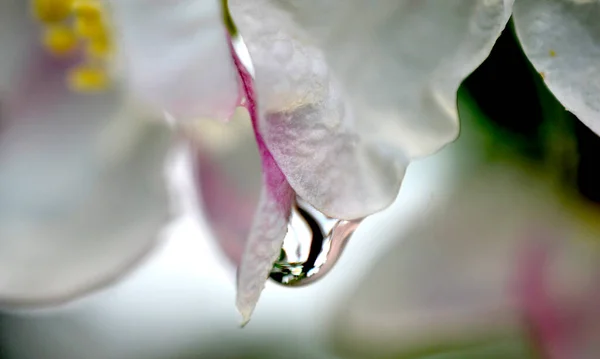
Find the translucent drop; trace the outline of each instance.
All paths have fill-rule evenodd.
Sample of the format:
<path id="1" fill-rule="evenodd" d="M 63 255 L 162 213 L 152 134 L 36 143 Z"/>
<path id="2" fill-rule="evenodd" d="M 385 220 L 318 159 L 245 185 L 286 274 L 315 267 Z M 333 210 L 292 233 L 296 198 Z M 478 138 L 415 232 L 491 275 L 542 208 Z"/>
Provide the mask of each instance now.
<path id="1" fill-rule="evenodd" d="M 280 256 L 274 264 L 269 277 L 279 284 L 290 286 L 300 286 L 312 283 L 326 275 L 339 259 L 348 240 L 362 220 L 349 221 L 328 217 L 300 199 L 297 199 L 292 211 L 288 228 Z"/>

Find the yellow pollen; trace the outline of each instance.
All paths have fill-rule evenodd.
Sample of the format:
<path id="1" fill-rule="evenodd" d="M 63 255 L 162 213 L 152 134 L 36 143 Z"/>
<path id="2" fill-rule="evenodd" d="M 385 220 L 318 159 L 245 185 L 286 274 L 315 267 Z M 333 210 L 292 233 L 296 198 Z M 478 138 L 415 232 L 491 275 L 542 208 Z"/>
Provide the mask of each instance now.
<path id="1" fill-rule="evenodd" d="M 104 90 L 108 87 L 109 81 L 109 76 L 103 68 L 92 65 L 81 65 L 72 69 L 71 69 L 68 75 L 68 84 L 74 91 L 83 92 L 94 92 Z"/>
<path id="2" fill-rule="evenodd" d="M 75 0 L 73 4 L 72 9 L 74 16 L 78 18 L 91 19 L 97 19 L 102 17 L 103 8 L 101 3 L 97 0 Z"/>
<path id="3" fill-rule="evenodd" d="M 42 23 L 49 24 L 61 22 L 67 19 L 70 15 L 72 10 L 73 0 L 31 0 L 31 12 L 36 19 Z"/>
<path id="4" fill-rule="evenodd" d="M 110 78 L 108 69 L 114 47 L 109 25 L 107 21 L 104 0 L 29 0 L 33 17 L 38 21 L 42 29 L 42 43 L 48 52 L 57 56 L 76 54 L 83 57 L 80 65 L 68 71 L 67 80 L 71 90 L 88 92 L 104 90 L 110 85 Z M 84 51 L 73 51 L 79 49 Z"/>
<path id="5" fill-rule="evenodd" d="M 98 59 L 105 59 L 109 57 L 111 53 L 112 47 L 110 41 L 106 38 L 98 38 L 96 39 L 92 39 L 88 41 L 86 48 L 86 55 L 91 58 Z"/>
<path id="6" fill-rule="evenodd" d="M 46 27 L 44 32 L 42 41 L 45 48 L 51 53 L 58 56 L 63 56 L 72 52 L 77 46 L 77 37 L 70 27 L 63 25 L 54 25 Z"/>
<path id="7" fill-rule="evenodd" d="M 101 18 L 85 18 L 76 18 L 74 24 L 75 31 L 80 38 L 85 38 L 90 39 L 107 36 L 106 32 L 107 30 Z"/>

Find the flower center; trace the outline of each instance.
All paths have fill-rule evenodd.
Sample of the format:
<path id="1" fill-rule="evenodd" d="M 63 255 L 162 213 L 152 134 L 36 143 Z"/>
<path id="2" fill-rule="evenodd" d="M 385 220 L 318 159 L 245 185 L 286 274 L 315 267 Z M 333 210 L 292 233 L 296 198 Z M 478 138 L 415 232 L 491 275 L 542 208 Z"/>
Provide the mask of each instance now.
<path id="1" fill-rule="evenodd" d="M 81 62 L 69 69 L 67 76 L 68 85 L 74 90 L 79 92 L 96 91 L 106 89 L 109 84 L 108 65 L 113 49 L 110 28 L 107 21 L 106 10 L 102 0 L 30 0 L 32 15 L 42 27 L 42 43 L 45 49 L 51 54 L 58 57 L 68 57 L 76 54 L 82 57 Z"/>

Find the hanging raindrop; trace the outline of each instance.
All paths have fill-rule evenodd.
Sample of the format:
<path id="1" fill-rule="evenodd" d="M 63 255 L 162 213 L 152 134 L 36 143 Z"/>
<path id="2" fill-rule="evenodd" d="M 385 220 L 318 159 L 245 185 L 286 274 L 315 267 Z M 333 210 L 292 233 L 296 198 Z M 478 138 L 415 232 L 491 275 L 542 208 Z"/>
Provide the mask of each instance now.
<path id="1" fill-rule="evenodd" d="M 348 240 L 362 220 L 347 221 L 328 217 L 305 202 L 298 198 L 292 210 L 288 229 L 280 255 L 274 264 L 269 277 L 281 285 L 294 286 L 302 286 L 312 283 L 321 278 L 332 268 L 339 258 Z"/>

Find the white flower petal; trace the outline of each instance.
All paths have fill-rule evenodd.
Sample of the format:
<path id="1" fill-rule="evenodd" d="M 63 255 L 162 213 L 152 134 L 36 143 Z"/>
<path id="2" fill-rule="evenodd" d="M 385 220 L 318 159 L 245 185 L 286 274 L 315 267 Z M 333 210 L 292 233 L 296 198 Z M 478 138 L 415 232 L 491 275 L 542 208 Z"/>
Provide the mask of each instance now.
<path id="1" fill-rule="evenodd" d="M 456 91 L 461 82 L 487 57 L 494 43 L 510 17 L 513 0 L 476 0 L 446 1 L 430 0 L 380 1 L 376 4 L 365 0 L 270 0 L 292 14 L 296 22 L 310 34 L 310 39 L 324 51 L 329 67 L 342 86 L 340 95 L 347 101 L 347 110 L 353 115 L 352 124 L 367 142 L 377 143 L 381 152 L 388 153 L 399 149 L 412 157 L 430 154 L 455 138 L 459 132 L 456 105 Z"/>
<path id="2" fill-rule="evenodd" d="M 258 128 L 258 124 L 260 116 L 253 79 L 247 69 L 241 65 L 240 58 L 235 56 L 237 66 L 246 97 L 246 105 L 251 121 L 262 166 L 262 190 L 251 228 L 238 270 L 236 291 L 236 305 L 242 316 L 242 325 L 248 323 L 260 296 L 273 265 L 281 250 L 287 229 L 295 194 L 274 158 L 268 149 Z"/>
<path id="3" fill-rule="evenodd" d="M 287 232 L 288 220 L 290 215 L 291 203 L 294 193 L 288 183 L 284 180 L 279 182 L 279 186 L 275 188 L 266 185 L 261 195 L 250 234 L 247 241 L 241 263 L 238 269 L 236 305 L 242 316 L 242 325 L 246 324 L 250 319 L 274 263 L 280 253 L 284 238 Z"/>
<path id="4" fill-rule="evenodd" d="M 134 91 L 146 101 L 160 107 L 176 117 L 200 117 L 226 119 L 230 117 L 239 101 L 238 80 L 231 56 L 227 32 L 223 22 L 221 1 L 215 0 L 202 1 L 188 0 L 157 1 L 152 0 L 110 0 L 117 39 L 118 48 L 125 63 L 125 78 L 130 79 Z"/>
<path id="5" fill-rule="evenodd" d="M 248 322 L 276 258 L 280 252 L 287 229 L 293 195 L 293 191 L 271 156 L 263 146 L 259 157 L 257 144 L 247 111 L 228 123 L 202 122 L 197 129 L 186 131 L 196 138 L 193 155 L 196 159 L 196 186 L 204 208 L 203 211 L 211 227 L 219 245 L 231 261 L 238 266 L 237 291 L 236 305 L 243 317 L 243 323 Z M 262 179 L 259 160 L 263 163 Z"/>
<path id="6" fill-rule="evenodd" d="M 321 52 L 316 48 L 304 42 L 300 33 L 289 24 L 291 20 L 288 15 L 272 7 L 265 1 L 240 1 L 230 1 L 232 13 L 250 53 L 255 73 L 255 82 L 261 113 L 259 129 L 270 151 L 289 182 L 299 196 L 332 217 L 351 219 L 363 217 L 384 208 L 392 202 L 396 196 L 408 162 L 405 153 L 400 149 L 386 153 L 377 148 L 380 144 L 363 137 L 355 125 L 356 119 L 340 93 L 338 84 L 333 81 Z"/>
<path id="7" fill-rule="evenodd" d="M 525 53 L 534 66 L 543 76 L 546 84 L 550 90 L 563 105 L 596 133 L 600 135 L 600 21 L 600 5 L 599 1 L 565 0 L 517 0 L 514 9 L 514 20 L 516 31 Z"/>
<path id="8" fill-rule="evenodd" d="M 0 130 L 0 304 L 12 306 L 57 304 L 108 284 L 129 269 L 154 247 L 161 227 L 168 219 L 168 199 L 164 176 L 164 160 L 171 141 L 170 131 L 164 125 L 151 122 L 137 114 L 123 109 L 121 93 L 116 91 L 95 95 L 81 95 L 70 93 L 64 85 L 64 72 L 45 68 L 43 73 L 49 76 L 30 86 L 3 114 L 3 126 Z"/>
<path id="9" fill-rule="evenodd" d="M 240 264 L 246 241 L 252 225 L 252 219 L 257 207 L 262 185 L 261 166 L 255 138 L 247 111 L 240 109 L 228 123 L 213 121 L 195 121 L 192 128 L 186 128 L 186 132 L 192 139 L 191 150 L 194 163 L 194 178 L 196 190 L 200 200 L 203 213 L 211 227 L 217 242 L 227 256 L 236 266 Z"/>
<path id="10" fill-rule="evenodd" d="M 475 1 L 449 2 L 386 2 L 372 6 L 364 1 L 314 1 L 293 2 L 266 0 L 245 1 L 235 0 L 230 2 L 233 17 L 246 43 L 253 62 L 259 101 L 263 113 L 260 129 L 271 152 L 298 195 L 331 217 L 351 219 L 366 216 L 387 207 L 395 198 L 410 158 L 431 153 L 456 137 L 458 128 L 455 105 L 457 89 L 460 83 L 487 55 L 510 15 L 510 1 L 482 2 Z M 314 38 L 295 25 L 291 15 L 273 7 L 273 2 L 289 10 Z"/>
<path id="11" fill-rule="evenodd" d="M 28 1 L 0 1 L 0 47 L 5 50 L 0 51 L 0 96 L 5 97 L 18 80 L 19 75 L 23 75 L 23 68 L 29 61 L 32 51 L 32 45 L 35 38 L 35 29 L 29 17 Z"/>

